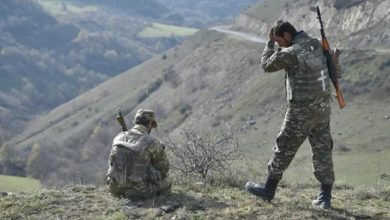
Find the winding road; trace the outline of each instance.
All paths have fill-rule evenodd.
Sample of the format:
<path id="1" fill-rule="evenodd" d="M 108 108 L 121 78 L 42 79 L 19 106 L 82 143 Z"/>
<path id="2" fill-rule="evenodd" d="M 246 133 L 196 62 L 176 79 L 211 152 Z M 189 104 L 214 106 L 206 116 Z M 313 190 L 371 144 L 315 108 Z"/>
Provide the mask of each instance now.
<path id="1" fill-rule="evenodd" d="M 242 32 L 234 31 L 229 29 L 229 26 L 219 26 L 210 28 L 212 30 L 219 31 L 217 32 L 223 33 L 237 37 L 241 39 L 259 43 L 263 43 L 263 44 L 267 43 L 267 40 L 259 36 Z"/>
<path id="2" fill-rule="evenodd" d="M 254 42 L 266 44 L 268 40 L 260 36 L 252 34 L 230 30 L 230 26 L 218 26 L 216 27 L 209 28 L 212 30 L 218 31 L 218 32 L 234 36 L 240 39 Z M 390 54 L 390 49 L 359 49 L 362 50 L 369 50 L 377 52 L 375 53 L 386 54 Z M 343 50 L 351 50 L 351 48 L 343 48 Z"/>

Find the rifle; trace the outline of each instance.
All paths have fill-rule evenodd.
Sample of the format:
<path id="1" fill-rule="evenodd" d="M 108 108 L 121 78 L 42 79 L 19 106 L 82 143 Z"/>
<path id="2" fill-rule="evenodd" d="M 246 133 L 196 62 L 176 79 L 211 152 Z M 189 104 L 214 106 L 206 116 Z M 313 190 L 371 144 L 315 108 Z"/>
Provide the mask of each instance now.
<path id="1" fill-rule="evenodd" d="M 321 33 L 323 49 L 324 49 L 324 54 L 326 58 L 329 75 L 334 86 L 336 91 L 336 97 L 341 110 L 346 105 L 341 91 L 341 88 L 338 81 L 336 68 L 332 57 L 330 53 L 331 50 L 324 31 L 319 7 L 317 6 L 316 8 L 319 21 L 321 29 Z"/>
<path id="2" fill-rule="evenodd" d="M 118 115 L 116 115 L 116 119 L 122 128 L 122 131 L 127 131 L 127 127 L 124 119 L 120 109 L 118 111 Z"/>

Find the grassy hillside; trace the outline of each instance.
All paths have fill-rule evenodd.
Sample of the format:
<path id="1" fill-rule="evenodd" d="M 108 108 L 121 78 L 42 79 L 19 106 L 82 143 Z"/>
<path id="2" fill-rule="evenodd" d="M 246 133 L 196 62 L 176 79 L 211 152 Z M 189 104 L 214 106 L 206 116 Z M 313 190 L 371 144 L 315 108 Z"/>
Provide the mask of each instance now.
<path id="1" fill-rule="evenodd" d="M 41 185 L 39 181 L 34 179 L 22 177 L 10 176 L 0 175 L 0 192 L 22 192 L 20 191 L 27 192 L 36 191 L 40 189 L 41 189 Z"/>
<path id="2" fill-rule="evenodd" d="M 272 0 L 265 0 L 253 5 L 244 12 L 244 13 L 261 19 L 268 23 L 272 23 L 277 19 L 288 4 L 289 0 L 276 0 L 278 1 Z"/>
<path id="3" fill-rule="evenodd" d="M 0 72 L 1 76 L 0 85 L 0 145 L 25 128 L 27 122 L 40 115 L 90 89 L 107 79 L 125 71 L 159 53 L 173 47 L 183 40 L 185 36 L 193 34 L 196 30 L 182 28 L 182 26 L 201 27 L 222 23 L 234 12 L 235 14 L 246 5 L 256 0 L 220 2 L 200 1 L 186 1 L 140 0 L 125 1 L 119 0 L 27 0 L 4 0 L 0 6 Z M 167 26 L 162 24 L 172 24 L 176 27 Z"/>
<path id="4" fill-rule="evenodd" d="M 146 62 L 131 69 L 51 111 L 44 116 L 30 123 L 27 129 L 4 145 L 12 147 L 7 154 L 16 155 L 14 160 L 7 164 L 0 164 L 5 171 L 15 166 L 47 184 L 86 183 L 103 184 L 112 138 L 121 130 L 114 119 L 117 109 L 121 108 L 130 127 L 135 111 L 139 108 L 150 108 L 155 110 L 160 126 L 154 135 L 164 138 L 171 136 L 179 136 L 182 129 L 191 125 L 200 133 L 212 133 L 229 124 L 234 126 L 244 154 L 243 160 L 237 165 L 236 169 L 242 179 L 262 180 L 266 172 L 266 164 L 272 154 L 272 148 L 283 119 L 285 109 L 284 72 L 263 73 L 260 67 L 260 55 L 264 45 L 237 39 L 214 31 L 200 31 L 180 45 L 153 58 Z M 376 50 L 343 50 L 341 61 L 344 66 L 343 85 L 347 107 L 339 111 L 337 103 L 333 101 L 332 130 L 334 141 L 334 157 L 337 182 L 357 186 L 388 185 L 388 182 L 380 180 L 379 176 L 383 173 L 389 173 L 389 147 L 390 75 L 385 73 L 390 72 L 389 54 L 375 51 Z M 310 147 L 306 142 L 300 150 L 284 178 L 287 183 L 300 183 L 315 182 L 312 172 Z M 50 167 L 43 162 L 51 161 Z"/>
<path id="5" fill-rule="evenodd" d="M 0 146 L 6 140 L 24 128 L 27 122 L 38 115 L 42 114 L 92 88 L 103 81 L 122 72 L 175 45 L 183 39 L 174 37 L 146 39 L 136 35 L 149 23 L 142 15 L 127 14 L 99 5 L 85 3 L 81 4 L 74 1 L 52 1 L 38 0 L 34 1 L 14 0 L 5 0 L 0 6 L 0 30 L 2 34 L 0 38 L 0 72 L 1 76 L 0 85 Z"/>
<path id="6" fill-rule="evenodd" d="M 275 137 L 279 131 L 285 110 L 283 73 L 263 74 L 259 67 L 259 53 L 262 49 L 262 45 L 238 40 L 212 31 L 202 31 L 180 46 L 104 83 L 100 86 L 57 108 L 42 118 L 32 123 L 26 131 L 8 143 L 16 147 L 17 152 L 32 152 L 34 143 L 40 146 L 37 151 L 43 153 L 49 150 L 56 151 L 56 157 L 45 154 L 46 158 L 54 161 L 46 176 L 35 176 L 49 183 L 62 179 L 67 182 L 76 180 L 85 183 L 103 182 L 112 137 L 120 130 L 113 117 L 117 109 L 121 108 L 130 122 L 136 109 L 142 107 L 152 108 L 156 111 L 159 122 L 158 136 L 179 135 L 182 128 L 195 122 L 195 128 L 200 132 L 212 132 L 228 123 L 236 126 L 239 139 L 245 153 L 245 160 L 239 167 L 244 179 L 254 178 L 261 180 L 271 153 Z M 386 94 L 389 77 L 379 72 L 388 71 L 389 67 L 373 64 L 387 62 L 388 58 L 386 54 L 376 54 L 370 59 L 364 62 L 353 62 L 358 57 L 363 57 L 367 52 L 352 51 L 346 53 L 343 60 L 347 66 L 344 84 L 347 108 L 339 111 L 335 102 L 332 118 L 332 129 L 335 145 L 335 163 L 338 182 L 356 185 L 375 185 L 380 174 L 389 172 L 388 152 L 389 147 L 389 124 L 386 116 L 390 110 Z M 309 146 L 305 142 L 285 176 L 287 182 L 299 182 L 315 181 L 311 169 L 311 155 Z M 372 75 L 365 75 L 363 69 L 372 64 Z M 31 156 L 24 154 L 28 157 L 20 157 L 19 161 L 27 161 Z M 248 125 L 249 120 L 255 120 L 255 125 Z M 30 166 L 25 164 L 25 170 Z M 62 157 L 68 158 L 63 162 Z"/>
<path id="7" fill-rule="evenodd" d="M 133 201 L 113 198 L 105 188 L 98 188 L 91 186 L 69 186 L 59 190 L 43 190 L 32 193 L 17 193 L 12 195 L 0 197 L 0 219 L 22 219 L 26 218 L 37 219 L 57 218 L 64 219 L 114 219 L 118 220 L 127 219 L 390 219 L 390 189 L 355 189 L 351 187 L 339 186 L 335 190 L 333 202 L 334 208 L 328 211 L 319 210 L 311 207 L 311 200 L 317 196 L 317 190 L 309 185 L 300 185 L 298 186 L 285 186 L 280 188 L 275 199 L 272 203 L 265 203 L 252 196 L 240 188 L 230 187 L 218 187 L 174 186 L 172 193 L 148 200 Z"/>

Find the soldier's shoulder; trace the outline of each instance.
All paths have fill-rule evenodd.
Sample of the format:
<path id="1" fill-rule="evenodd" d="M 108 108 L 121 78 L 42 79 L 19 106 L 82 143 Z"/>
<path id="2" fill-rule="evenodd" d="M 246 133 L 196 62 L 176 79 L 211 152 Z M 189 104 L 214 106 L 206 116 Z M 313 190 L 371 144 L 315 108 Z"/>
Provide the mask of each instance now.
<path id="1" fill-rule="evenodd" d="M 315 37 L 309 37 L 305 39 L 302 43 L 302 47 L 306 49 L 310 49 L 313 50 L 318 48 L 322 43 L 320 39 Z"/>
<path id="2" fill-rule="evenodd" d="M 299 44 L 294 44 L 288 47 L 282 48 L 281 52 L 289 54 L 293 54 L 295 55 L 297 51 L 301 49 L 301 45 Z"/>
<path id="3" fill-rule="evenodd" d="M 297 58 L 299 53 L 300 47 L 300 45 L 295 45 L 295 44 L 289 47 L 283 48 L 282 48 L 277 55 L 279 58 L 285 62 L 297 63 Z"/>
<path id="4" fill-rule="evenodd" d="M 128 133 L 126 132 L 121 132 L 117 134 L 114 139 L 114 143 L 116 141 L 127 141 L 128 139 Z"/>
<path id="5" fill-rule="evenodd" d="M 157 140 L 158 142 L 158 139 L 148 134 L 146 134 L 142 136 L 140 140 L 143 146 L 144 145 L 148 145 L 146 146 L 153 145 Z"/>
<path id="6" fill-rule="evenodd" d="M 144 140 L 146 145 L 148 145 L 148 149 L 153 150 L 157 150 L 164 149 L 164 147 L 162 143 L 158 139 L 154 137 L 149 135 L 145 135 Z"/>

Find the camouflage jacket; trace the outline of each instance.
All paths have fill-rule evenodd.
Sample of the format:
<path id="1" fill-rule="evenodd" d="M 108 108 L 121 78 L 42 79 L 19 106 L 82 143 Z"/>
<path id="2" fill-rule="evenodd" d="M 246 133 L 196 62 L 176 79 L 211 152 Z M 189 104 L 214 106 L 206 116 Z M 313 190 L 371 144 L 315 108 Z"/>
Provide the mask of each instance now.
<path id="1" fill-rule="evenodd" d="M 128 131 L 119 133 L 113 140 L 113 146 L 109 160 L 109 168 L 108 177 L 115 180 L 119 185 L 140 184 L 142 185 L 142 182 L 152 182 L 156 183 L 166 178 L 169 170 L 169 163 L 165 151 L 165 147 L 155 138 L 149 135 L 145 126 L 137 125 Z"/>
<path id="2" fill-rule="evenodd" d="M 274 72 L 284 69 L 286 73 L 285 75 L 286 85 L 287 100 L 312 100 L 324 97 L 330 97 L 330 83 L 326 61 L 321 43 L 318 39 L 309 37 L 305 32 L 301 31 L 293 38 L 291 47 L 282 48 L 275 50 L 274 42 L 269 41 L 264 49 L 261 62 L 263 70 L 267 72 Z"/>

